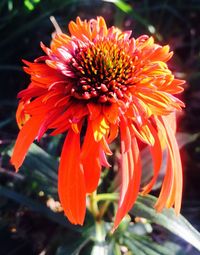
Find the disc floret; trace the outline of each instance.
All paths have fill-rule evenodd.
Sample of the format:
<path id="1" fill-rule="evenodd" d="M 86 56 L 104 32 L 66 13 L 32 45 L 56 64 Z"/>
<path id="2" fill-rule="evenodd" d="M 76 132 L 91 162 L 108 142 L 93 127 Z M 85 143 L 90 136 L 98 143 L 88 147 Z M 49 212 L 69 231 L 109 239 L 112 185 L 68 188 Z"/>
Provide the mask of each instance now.
<path id="1" fill-rule="evenodd" d="M 103 40 L 92 44 L 88 47 L 79 49 L 79 52 L 75 55 L 71 64 L 71 71 L 75 74 L 76 78 L 73 87 L 71 91 L 72 95 L 76 98 L 88 100 L 89 99 L 99 102 L 103 103 L 108 102 L 113 102 L 124 97 L 124 92 L 127 91 L 127 88 L 132 85 L 131 80 L 134 71 L 133 56 L 128 54 L 123 48 L 118 45 L 117 41 Z"/>

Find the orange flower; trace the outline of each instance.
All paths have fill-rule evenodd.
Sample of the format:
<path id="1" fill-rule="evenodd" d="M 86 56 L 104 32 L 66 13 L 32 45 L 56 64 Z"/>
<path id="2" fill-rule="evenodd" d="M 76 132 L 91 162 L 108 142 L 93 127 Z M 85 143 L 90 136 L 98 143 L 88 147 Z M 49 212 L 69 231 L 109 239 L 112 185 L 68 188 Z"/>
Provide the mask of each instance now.
<path id="1" fill-rule="evenodd" d="M 134 203 L 140 190 L 141 169 L 140 152 L 138 146 L 138 140 L 149 146 L 154 166 L 154 173 L 152 179 L 143 189 L 143 194 L 150 192 L 157 179 L 162 161 L 163 150 L 167 150 L 166 172 L 159 197 L 155 206 L 158 212 L 164 208 L 174 206 L 176 213 L 180 211 L 182 188 L 182 171 L 178 147 L 175 137 L 175 112 L 180 111 L 184 104 L 173 95 L 182 92 L 183 81 L 174 78 L 166 63 L 172 56 L 168 46 L 163 47 L 154 43 L 154 38 L 143 35 L 135 40 L 129 31 L 123 32 L 115 27 L 107 28 L 104 19 L 100 17 L 87 21 L 83 21 L 78 17 L 75 22 L 71 21 L 69 25 L 70 36 L 63 33 L 57 33 L 53 39 L 50 48 L 40 44 L 46 55 L 37 59 L 32 63 L 24 61 L 27 66 L 23 68 L 31 77 L 31 82 L 28 88 L 19 93 L 20 102 L 17 114 L 18 125 L 22 127 L 17 139 L 11 161 L 17 170 L 20 167 L 31 143 L 35 139 L 39 140 L 47 130 L 52 130 L 51 135 L 55 135 L 68 131 L 62 150 L 58 176 L 58 189 L 60 200 L 67 218 L 74 224 L 83 224 L 86 208 L 86 195 L 96 190 L 99 180 L 102 166 L 110 167 L 105 155 L 112 155 L 109 145 L 119 134 L 121 142 L 121 183 L 119 205 L 114 224 L 114 230 Z M 80 142 L 80 134 L 84 135 L 83 142 Z"/>

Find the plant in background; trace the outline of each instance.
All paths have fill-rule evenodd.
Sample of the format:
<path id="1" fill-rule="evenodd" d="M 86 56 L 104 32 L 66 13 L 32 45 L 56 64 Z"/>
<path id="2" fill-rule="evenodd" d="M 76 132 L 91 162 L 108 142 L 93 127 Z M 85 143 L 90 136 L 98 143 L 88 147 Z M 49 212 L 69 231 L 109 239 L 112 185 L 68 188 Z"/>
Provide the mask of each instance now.
<path id="1" fill-rule="evenodd" d="M 83 224 L 86 210 L 86 195 L 91 193 L 91 203 L 95 200 L 94 193 L 98 186 L 102 166 L 111 167 L 105 155 L 112 155 L 109 145 L 119 137 L 121 150 L 120 163 L 120 191 L 118 207 L 113 228 L 115 230 L 123 218 L 132 207 L 140 191 L 141 170 L 140 148 L 143 144 L 149 146 L 153 161 L 154 169 L 152 178 L 142 189 L 143 194 L 149 193 L 156 181 L 162 164 L 163 151 L 167 150 L 167 158 L 165 174 L 160 194 L 155 205 L 156 210 L 160 212 L 165 207 L 174 207 L 177 215 L 180 211 L 182 190 L 182 171 L 178 146 L 175 138 L 176 122 L 175 113 L 185 105 L 174 95 L 183 91 L 181 85 L 185 82 L 174 78 L 166 63 L 172 56 L 168 46 L 163 47 L 155 43 L 152 37 L 144 35 L 136 39 L 131 36 L 131 31 L 123 32 L 115 27 L 107 28 L 104 20 L 101 16 L 84 22 L 78 17 L 75 22 L 70 22 L 69 26 L 70 36 L 65 34 L 58 30 L 51 43 L 50 49 L 40 43 L 45 55 L 38 58 L 32 63 L 24 61 L 27 66 L 23 68 L 31 77 L 31 84 L 17 95 L 20 100 L 17 112 L 17 121 L 21 130 L 17 139 L 11 161 L 17 170 L 21 165 L 29 147 L 34 139 L 40 140 L 46 131 L 50 130 L 53 136 L 67 131 L 66 139 L 63 146 L 58 174 L 58 191 L 60 200 L 66 216 L 74 224 Z M 98 206 L 93 208 L 93 214 L 97 215 Z"/>

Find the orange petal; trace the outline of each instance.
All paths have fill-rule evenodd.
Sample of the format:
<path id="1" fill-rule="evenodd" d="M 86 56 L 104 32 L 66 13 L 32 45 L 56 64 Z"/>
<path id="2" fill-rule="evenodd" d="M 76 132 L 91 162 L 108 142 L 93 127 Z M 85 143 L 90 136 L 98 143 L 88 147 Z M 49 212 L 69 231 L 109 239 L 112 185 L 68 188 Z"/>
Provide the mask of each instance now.
<path id="1" fill-rule="evenodd" d="M 114 123 L 115 124 L 117 120 L 119 114 L 118 105 L 116 104 L 110 104 L 112 105 L 107 106 L 109 105 L 103 105 L 103 113 L 106 118 L 110 123 Z"/>
<path id="2" fill-rule="evenodd" d="M 100 143 L 95 141 L 93 132 L 91 122 L 89 122 L 81 151 L 81 162 L 83 166 L 84 174 L 85 178 L 86 192 L 89 193 L 93 192 L 97 187 L 99 180 L 101 171 L 101 167 L 99 158 L 100 148 Z"/>
<path id="3" fill-rule="evenodd" d="M 101 36 L 106 36 L 108 32 L 106 23 L 103 17 L 99 16 L 101 17 L 97 17 L 98 24 L 100 29 L 101 34 L 103 35 Z"/>
<path id="4" fill-rule="evenodd" d="M 158 199 L 155 205 L 155 209 L 159 212 L 164 208 L 170 195 L 172 188 L 173 190 L 174 171 L 172 161 L 172 154 L 171 149 L 167 146 L 169 145 L 168 142 L 166 131 L 163 125 L 157 117 L 156 121 L 158 128 L 161 132 L 164 140 L 165 140 L 167 147 L 167 159 L 165 175 L 162 186 L 160 194 Z"/>
<path id="5" fill-rule="evenodd" d="M 101 113 L 102 109 L 101 105 L 93 103 L 88 103 L 87 105 L 90 115 L 90 119 L 93 120 L 99 117 Z"/>
<path id="6" fill-rule="evenodd" d="M 167 162 L 166 171 L 164 179 L 161 190 L 159 197 L 155 205 L 155 209 L 159 212 L 161 212 L 166 205 L 168 199 L 169 199 L 171 191 L 172 191 L 174 182 L 174 170 L 172 164 L 172 159 L 169 152 L 169 154 L 167 156 Z M 172 199 L 171 197 L 170 200 Z"/>
<path id="7" fill-rule="evenodd" d="M 58 191 L 60 200 L 65 214 L 71 223 L 78 224 L 82 225 L 84 221 L 86 209 L 86 195 L 84 175 L 82 167 L 80 163 L 80 134 L 76 134 L 71 130 L 69 130 L 63 146 L 60 163 L 58 175 Z"/>
<path id="8" fill-rule="evenodd" d="M 95 141 L 97 142 L 101 141 L 103 137 L 108 135 L 109 131 L 109 126 L 105 118 L 104 119 L 104 115 L 100 115 L 98 118 L 93 121 L 91 121 L 92 123 L 93 132 Z"/>
<path id="9" fill-rule="evenodd" d="M 58 116 L 62 113 L 63 109 L 58 109 L 60 108 L 53 110 L 55 111 L 50 111 L 45 117 L 43 122 L 41 124 L 40 128 L 38 132 L 37 141 L 39 141 L 42 137 L 53 121 L 58 118 Z"/>
<path id="10" fill-rule="evenodd" d="M 16 119 L 19 129 L 21 129 L 26 122 L 27 122 L 30 117 L 29 115 L 24 112 L 25 106 L 25 105 L 30 102 L 27 101 L 20 101 L 17 109 L 16 115 Z"/>
<path id="11" fill-rule="evenodd" d="M 40 126 L 43 120 L 43 115 L 41 116 L 34 116 L 30 118 L 22 128 L 18 135 L 14 148 L 13 153 L 11 158 L 11 162 L 15 167 L 16 171 L 20 167 L 23 162 L 28 149 L 31 144 L 36 137 L 38 133 Z"/>
<path id="12" fill-rule="evenodd" d="M 158 210 L 156 211 L 161 211 L 166 205 L 167 209 L 173 205 L 175 206 L 175 211 L 177 214 L 181 211 L 180 210 L 182 195 L 182 169 L 179 150 L 178 147 L 174 134 L 174 133 L 170 126 L 168 122 L 168 119 L 164 117 L 161 117 L 157 119 L 157 124 L 160 130 L 162 130 L 163 135 L 166 141 L 168 152 L 168 156 L 166 174 L 163 183 L 160 195 L 154 207 Z"/>
<path id="13" fill-rule="evenodd" d="M 110 143 L 118 136 L 118 125 L 116 124 L 110 124 L 110 127 L 108 137 L 107 139 L 109 144 Z"/>
<path id="14" fill-rule="evenodd" d="M 119 206 L 114 223 L 113 231 L 116 229 L 123 218 L 133 205 L 138 195 L 140 186 L 141 174 L 141 165 L 140 154 L 136 139 L 134 137 L 131 142 L 131 148 L 128 152 L 122 153 L 122 164 L 121 168 L 122 174 L 122 181 L 120 195 Z M 124 143 L 120 144 L 123 147 Z M 125 147 L 121 149 L 124 151 Z"/>
<path id="15" fill-rule="evenodd" d="M 171 130 L 172 128 L 174 135 L 176 132 L 176 112 L 172 112 L 171 114 L 165 116 L 165 120 L 166 118 L 169 126 L 170 124 Z"/>

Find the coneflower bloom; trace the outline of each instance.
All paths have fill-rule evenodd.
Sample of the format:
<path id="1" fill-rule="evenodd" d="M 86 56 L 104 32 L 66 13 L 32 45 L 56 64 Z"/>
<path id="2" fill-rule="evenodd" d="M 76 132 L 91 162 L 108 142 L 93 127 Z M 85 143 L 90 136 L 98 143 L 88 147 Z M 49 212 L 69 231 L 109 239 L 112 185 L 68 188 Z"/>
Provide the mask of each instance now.
<path id="1" fill-rule="evenodd" d="M 83 224 L 86 208 L 86 195 L 96 190 L 99 180 L 102 166 L 110 167 L 105 155 L 112 155 L 109 145 L 119 136 L 121 143 L 121 166 L 119 170 L 121 179 L 119 203 L 114 225 L 114 230 L 125 215 L 132 207 L 140 191 L 141 168 L 140 150 L 137 142 L 148 145 L 152 156 L 154 170 L 152 180 L 141 190 L 143 194 L 150 192 L 158 177 L 162 161 L 163 150 L 167 151 L 166 171 L 161 190 L 155 208 L 159 212 L 165 207 L 174 207 L 176 212 L 180 211 L 182 188 L 182 170 L 179 151 L 175 137 L 175 112 L 180 111 L 184 104 L 173 95 L 181 92 L 184 81 L 176 79 L 168 67 L 166 63 L 172 56 L 168 46 L 163 47 L 155 43 L 153 38 L 143 35 L 136 39 L 131 36 L 131 31 L 123 32 L 115 27 L 107 28 L 105 21 L 101 16 L 84 22 L 78 17 L 75 22 L 71 21 L 69 25 L 70 36 L 61 32 L 56 34 L 52 40 L 50 48 L 41 43 L 45 55 L 38 58 L 32 63 L 24 60 L 25 65 L 24 69 L 31 77 L 31 84 L 17 95 L 20 100 L 17 112 L 17 121 L 21 129 L 16 142 L 11 160 L 16 169 L 20 167 L 30 145 L 34 139 L 40 140 L 44 133 L 49 130 L 53 136 L 65 132 L 67 133 L 62 150 L 58 174 L 58 193 L 65 214 L 71 223 L 78 224 Z"/>

